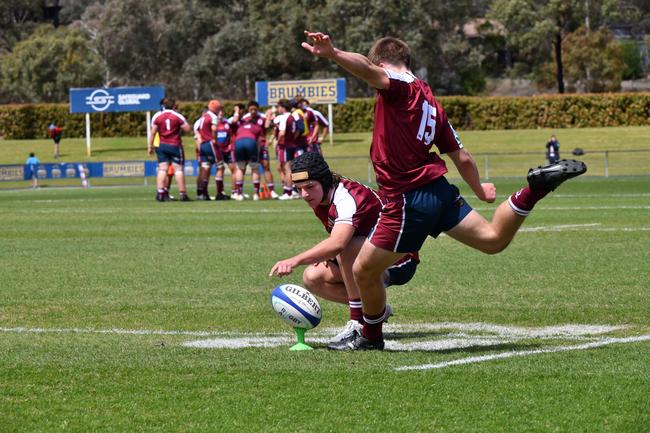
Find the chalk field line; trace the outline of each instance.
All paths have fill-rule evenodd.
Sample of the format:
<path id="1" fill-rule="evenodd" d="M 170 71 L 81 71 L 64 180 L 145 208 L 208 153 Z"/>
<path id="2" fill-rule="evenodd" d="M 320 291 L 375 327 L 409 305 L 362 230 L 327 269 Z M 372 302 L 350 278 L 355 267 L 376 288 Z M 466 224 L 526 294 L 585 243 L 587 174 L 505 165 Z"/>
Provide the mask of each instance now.
<path id="1" fill-rule="evenodd" d="M 415 351 L 442 351 L 478 347 L 497 347 L 501 345 L 515 344 L 522 340 L 588 340 L 584 343 L 529 350 L 517 350 L 479 356 L 471 356 L 444 362 L 402 366 L 393 369 L 397 372 L 431 370 L 503 359 L 569 351 L 593 349 L 610 345 L 650 341 L 650 334 L 627 337 L 608 337 L 604 335 L 616 331 L 627 329 L 628 325 L 603 325 L 569 324 L 541 327 L 510 326 L 486 323 L 441 322 L 437 323 L 403 324 L 385 324 L 386 351 L 408 352 Z M 174 330 L 67 328 L 11 327 L 0 327 L 0 332 L 9 333 L 55 333 L 176 336 L 199 337 L 203 338 L 182 342 L 182 347 L 202 349 L 234 349 L 288 347 L 296 341 L 291 332 L 277 333 L 247 333 L 228 331 L 194 331 Z M 325 344 L 341 328 L 324 328 L 317 332 L 313 331 L 308 335 L 307 342 Z M 434 338 L 417 341 L 401 342 L 396 337 L 408 338 L 409 334 L 416 334 L 430 331 Z"/>
<path id="2" fill-rule="evenodd" d="M 424 331 L 436 331 L 440 332 L 454 330 L 468 332 L 485 332 L 504 337 L 540 338 L 549 337 L 573 337 L 589 335 L 599 335 L 621 330 L 628 329 L 628 325 L 607 325 L 569 324 L 541 327 L 511 326 L 478 322 L 439 322 L 437 323 L 425 323 L 403 324 L 387 323 L 384 327 L 385 333 L 412 333 Z M 53 328 L 31 327 L 0 327 L 0 332 L 9 333 L 67 333 L 90 334 L 109 334 L 177 336 L 205 337 L 216 336 L 226 337 L 233 336 L 258 337 L 280 337 L 287 334 L 286 332 L 279 333 L 255 332 L 220 331 L 159 330 L 111 328 L 107 329 L 85 328 Z M 337 327 L 329 327 L 310 331 L 308 335 L 328 337 L 336 334 L 341 329 Z"/>
<path id="3" fill-rule="evenodd" d="M 576 345 L 552 347 L 543 349 L 515 351 L 504 352 L 497 354 L 463 358 L 439 363 L 397 367 L 394 371 L 407 371 L 422 370 L 439 369 L 452 366 L 469 364 L 516 357 L 521 357 L 542 354 L 579 350 L 585 350 L 602 347 L 613 344 L 632 343 L 646 341 L 650 341 L 650 334 L 632 337 L 622 338 L 607 338 L 597 341 Z"/>

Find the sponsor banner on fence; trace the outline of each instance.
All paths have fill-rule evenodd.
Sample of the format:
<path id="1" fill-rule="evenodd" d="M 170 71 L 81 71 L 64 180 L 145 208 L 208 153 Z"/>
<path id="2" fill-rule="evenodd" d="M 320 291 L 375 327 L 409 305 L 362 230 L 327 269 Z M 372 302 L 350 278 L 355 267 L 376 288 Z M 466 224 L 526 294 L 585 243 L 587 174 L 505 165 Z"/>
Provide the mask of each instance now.
<path id="1" fill-rule="evenodd" d="M 133 161 L 135 162 L 105 162 L 103 169 L 103 177 L 143 177 L 145 174 L 145 165 L 141 162 Z"/>
<path id="2" fill-rule="evenodd" d="M 160 108 L 160 101 L 165 95 L 164 87 L 160 86 L 153 87 L 128 87 L 106 88 L 71 88 L 69 92 L 70 102 L 70 113 L 116 112 L 139 111 L 158 111 Z"/>
<path id="3" fill-rule="evenodd" d="M 28 170 L 30 166 L 0 166 L 0 181 L 15 181 L 20 180 L 27 179 L 23 173 Z"/>
<path id="4" fill-rule="evenodd" d="M 36 166 L 24 165 L 0 165 L 0 181 L 18 181 L 31 179 L 34 174 L 40 179 L 53 179 L 76 178 L 82 177 L 81 170 L 86 178 L 95 178 L 108 177 L 113 178 L 136 177 L 156 177 L 159 164 L 155 161 L 112 161 L 110 162 L 100 162 L 84 163 L 78 162 L 64 163 L 43 163 Z M 198 164 L 196 160 L 185 161 L 184 170 L 185 176 L 196 176 L 198 172 Z M 215 174 L 216 169 L 213 165 L 211 175 Z"/>

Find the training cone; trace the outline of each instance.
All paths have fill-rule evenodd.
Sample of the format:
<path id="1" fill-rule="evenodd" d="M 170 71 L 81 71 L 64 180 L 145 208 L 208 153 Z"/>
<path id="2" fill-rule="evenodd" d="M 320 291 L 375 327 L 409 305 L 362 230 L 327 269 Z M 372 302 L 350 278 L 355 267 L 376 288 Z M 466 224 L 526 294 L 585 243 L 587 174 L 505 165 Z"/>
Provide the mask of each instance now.
<path id="1" fill-rule="evenodd" d="M 270 199 L 270 192 L 267 185 L 266 184 L 262 184 L 260 188 L 259 196 L 261 200 L 266 200 Z"/>

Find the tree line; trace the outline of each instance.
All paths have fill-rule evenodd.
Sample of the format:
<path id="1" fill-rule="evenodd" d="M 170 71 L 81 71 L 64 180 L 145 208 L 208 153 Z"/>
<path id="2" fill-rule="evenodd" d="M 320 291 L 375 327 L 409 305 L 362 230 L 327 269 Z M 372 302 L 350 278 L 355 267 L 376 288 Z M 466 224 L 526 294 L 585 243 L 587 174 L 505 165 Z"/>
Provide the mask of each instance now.
<path id="1" fill-rule="evenodd" d="M 374 40 L 385 35 L 400 37 L 414 49 L 413 72 L 428 81 L 437 94 L 477 95 L 485 91 L 487 77 L 529 78 L 540 88 L 560 92 L 599 92 L 619 90 L 621 79 L 638 78 L 646 73 L 643 54 L 647 52 L 647 35 L 650 31 L 650 4 L 645 0 L 287 0 L 254 0 L 229 2 L 207 0 L 0 0 L 0 103 L 51 102 L 67 101 L 69 87 L 135 86 L 161 84 L 179 100 L 204 100 L 209 98 L 244 99 L 253 97 L 255 80 L 303 79 L 347 76 L 349 96 L 370 96 L 368 87 L 325 60 L 313 58 L 299 46 L 305 29 L 315 29 L 331 34 L 339 48 L 366 53 Z"/>

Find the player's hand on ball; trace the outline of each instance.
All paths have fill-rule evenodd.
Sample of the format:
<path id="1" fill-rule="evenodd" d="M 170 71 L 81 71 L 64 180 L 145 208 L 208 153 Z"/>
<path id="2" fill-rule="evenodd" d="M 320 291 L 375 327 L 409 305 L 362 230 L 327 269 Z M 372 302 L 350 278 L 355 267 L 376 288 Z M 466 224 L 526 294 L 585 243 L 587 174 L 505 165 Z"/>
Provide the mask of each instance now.
<path id="1" fill-rule="evenodd" d="M 496 188 L 494 184 L 492 183 L 482 183 L 481 186 L 483 190 L 483 197 L 478 197 L 483 201 L 484 201 L 488 203 L 493 203 L 496 199 Z"/>
<path id="2" fill-rule="evenodd" d="M 276 276 L 282 276 L 291 274 L 293 270 L 298 264 L 292 259 L 282 260 L 277 262 L 272 268 L 268 276 L 278 275 Z"/>

